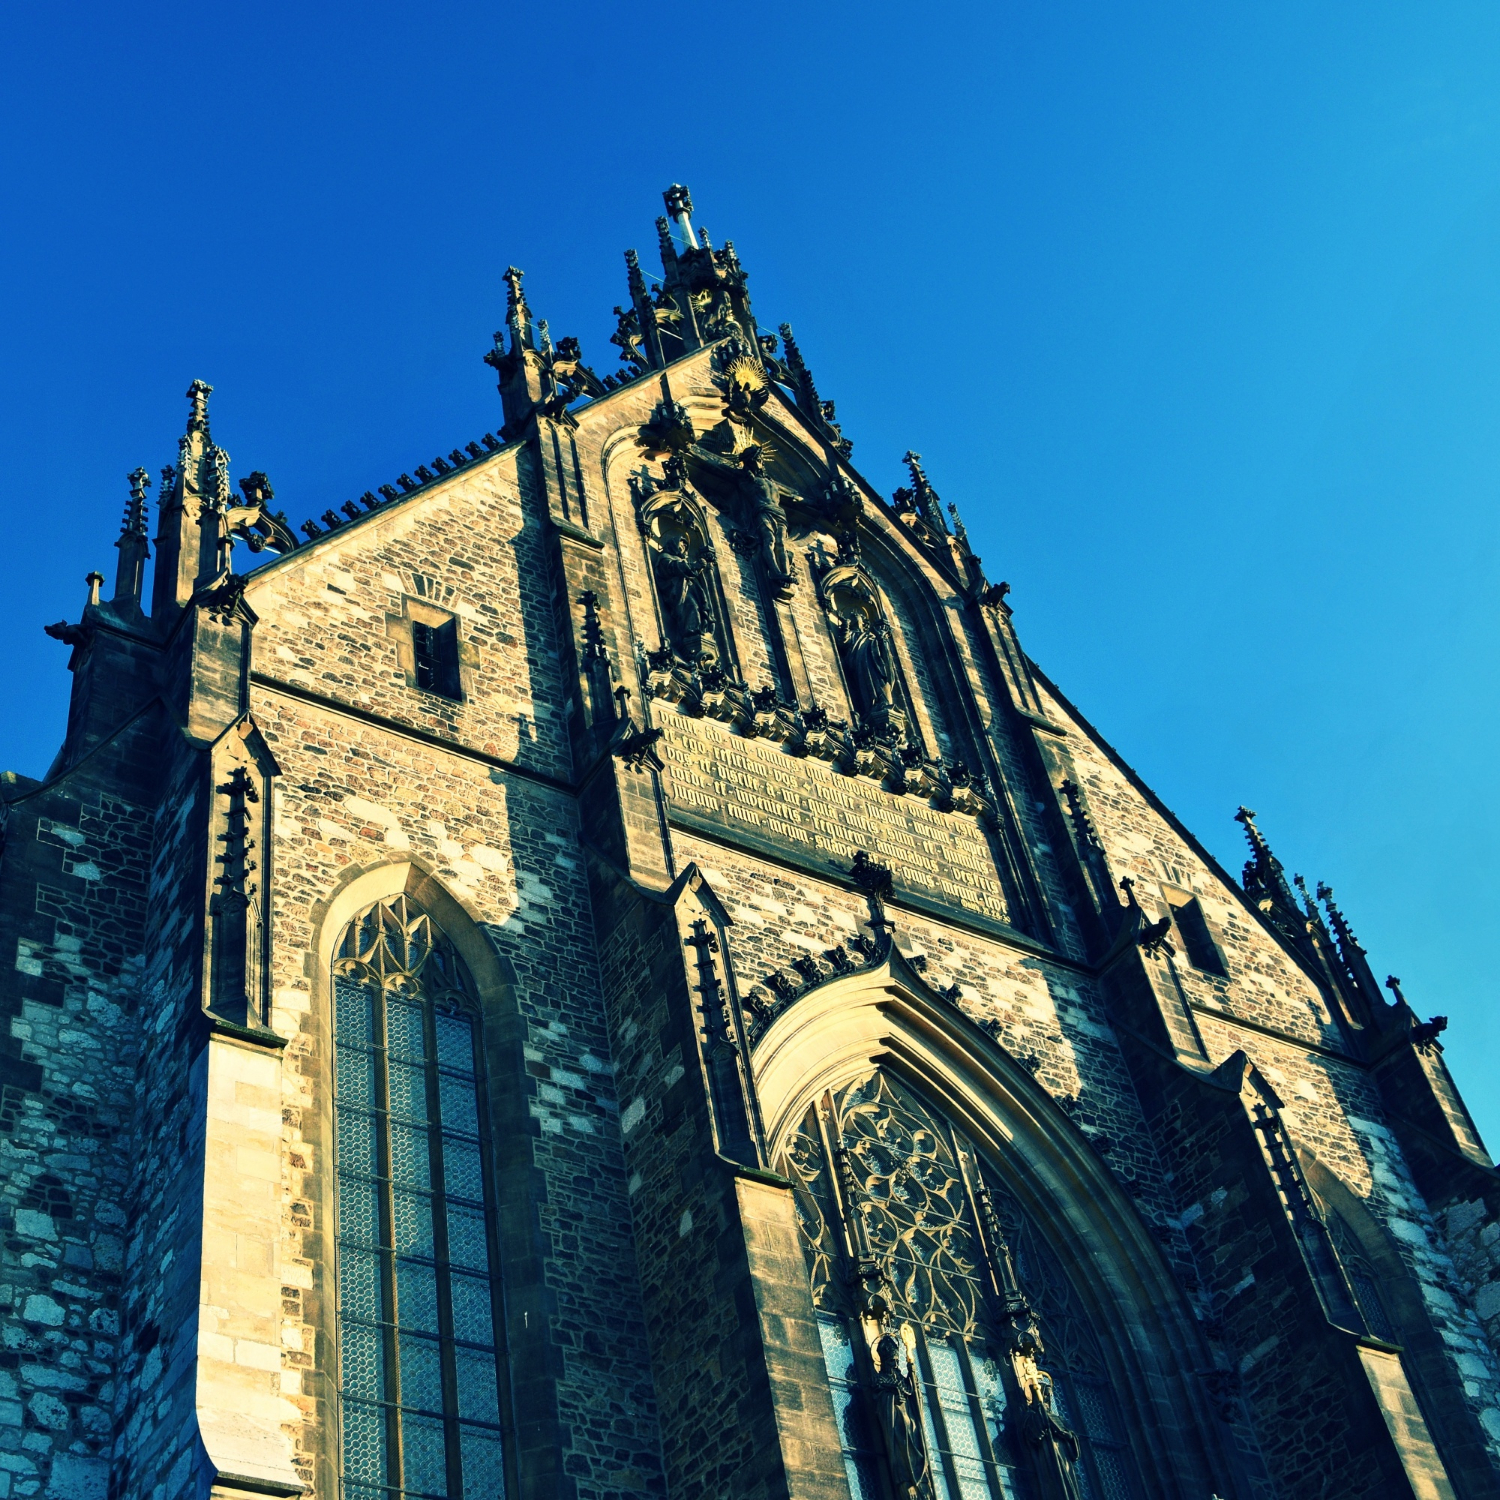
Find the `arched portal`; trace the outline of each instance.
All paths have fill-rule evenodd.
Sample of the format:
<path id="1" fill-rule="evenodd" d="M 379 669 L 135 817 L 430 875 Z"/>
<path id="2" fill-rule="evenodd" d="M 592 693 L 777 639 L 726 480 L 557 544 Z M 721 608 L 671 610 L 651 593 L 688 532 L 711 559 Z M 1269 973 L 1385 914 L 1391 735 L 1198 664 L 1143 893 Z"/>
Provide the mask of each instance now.
<path id="1" fill-rule="evenodd" d="M 753 1054 L 757 1088 L 775 1163 L 792 1184 L 854 1500 L 908 1492 L 935 1500 L 997 1500 L 1036 1493 L 1097 1500 L 1229 1491 L 1214 1413 L 1197 1376 L 1211 1364 L 1190 1312 L 1140 1214 L 1084 1137 L 1029 1074 L 892 952 L 880 963 L 807 992 L 769 1024 Z"/>

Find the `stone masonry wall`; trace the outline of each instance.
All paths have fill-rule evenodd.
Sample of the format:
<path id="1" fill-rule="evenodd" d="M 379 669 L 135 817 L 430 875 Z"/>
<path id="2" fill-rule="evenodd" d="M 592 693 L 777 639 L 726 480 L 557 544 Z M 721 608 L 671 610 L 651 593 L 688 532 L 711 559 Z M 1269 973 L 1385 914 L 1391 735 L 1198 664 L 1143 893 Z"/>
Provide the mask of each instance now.
<path id="1" fill-rule="evenodd" d="M 1068 740 L 1094 821 L 1114 872 L 1134 875 L 1140 898 L 1154 916 L 1158 884 L 1164 880 L 1196 894 L 1226 954 L 1228 978 L 1201 974 L 1179 955 L 1173 969 L 1190 1000 L 1212 1066 L 1242 1048 L 1278 1091 L 1290 1129 L 1371 1210 L 1421 1285 L 1428 1317 L 1443 1341 L 1468 1403 L 1488 1438 L 1493 1457 L 1500 1462 L 1500 1368 L 1466 1295 L 1452 1251 L 1411 1177 L 1369 1072 L 1347 1055 L 1345 1042 L 1315 986 L 1213 870 L 1144 798 L 1102 750 L 1053 699 L 1048 710 L 1073 728 Z M 1284 1034 L 1281 1039 L 1233 1022 L 1238 1018 Z"/>
<path id="2" fill-rule="evenodd" d="M 255 669 L 262 674 L 561 779 L 570 776 L 565 707 L 569 694 L 557 648 L 545 522 L 528 456 L 508 448 L 443 484 L 365 518 L 357 528 L 333 533 L 254 578 L 250 596 L 261 619 L 255 634 Z M 398 662 L 397 639 L 387 622 L 401 617 L 405 598 L 422 599 L 457 616 L 468 678 L 462 702 L 412 688 Z"/>
<path id="3" fill-rule="evenodd" d="M 5 1023 L 0 1045 L 0 1449 L 0 1497 L 46 1494 L 65 1500 L 104 1500 L 119 1363 L 143 939 L 150 813 L 99 789 L 109 779 L 76 773 L 11 805 L 0 863 L 0 1015 Z"/>
<path id="4" fill-rule="evenodd" d="M 1131 1194 L 1168 1253 L 1187 1263 L 1185 1243 L 1128 1075 L 1094 985 L 1083 974 L 893 905 L 898 948 L 925 963 L 924 978 L 937 989 L 959 984 L 962 1009 L 1025 1066 L 1060 1103 Z M 867 927 L 868 909 L 860 895 L 677 830 L 672 837 L 680 868 L 694 860 L 734 921 L 727 936 L 738 988 L 768 1004 L 774 998 L 763 982 L 775 970 L 802 984 L 792 960 L 813 958 L 825 978 L 834 971 L 823 955 Z"/>
<path id="5" fill-rule="evenodd" d="M 1114 879 L 1129 875 L 1137 881 L 1137 896 L 1153 917 L 1163 902 L 1158 889 L 1164 881 L 1196 894 L 1227 958 L 1231 978 L 1225 980 L 1201 973 L 1185 963 L 1178 966 L 1186 989 L 1195 1002 L 1319 1046 L 1343 1050 L 1343 1039 L 1317 988 L 1249 910 L 1242 896 L 1225 888 L 1219 876 L 1146 800 L 1107 754 L 1054 698 L 1043 692 L 1050 714 L 1071 730 L 1068 741 L 1090 815 L 1106 849 Z"/>
<path id="6" fill-rule="evenodd" d="M 161 754 L 166 767 L 162 797 L 152 819 L 150 906 L 147 922 L 140 1060 L 135 1099 L 137 1129 L 134 1141 L 120 1389 L 116 1407 L 114 1483 L 127 1500 L 175 1500 L 194 1492 L 201 1480 L 201 1446 L 196 1442 L 195 1381 L 199 1297 L 204 1121 L 203 1025 L 200 963 L 206 875 L 207 757 L 170 728 Z"/>
<path id="7" fill-rule="evenodd" d="M 253 715 L 281 768 L 275 821 L 274 1026 L 288 1041 L 285 1072 L 286 1176 L 283 1391 L 302 1413 L 291 1434 L 303 1474 L 313 1482 L 336 1375 L 317 1311 L 334 1291 L 321 1246 L 331 1243 L 333 1204 L 323 1198 L 331 1142 L 322 1137 L 332 1070 L 304 958 L 318 943 L 310 914 L 354 870 L 410 858 L 449 889 L 512 966 L 525 1035 L 524 1070 L 489 1085 L 525 1097 L 526 1140 L 499 1142 L 500 1151 L 529 1154 L 535 1233 L 546 1259 L 545 1286 L 507 1296 L 507 1319 L 518 1346 L 539 1314 L 547 1323 L 565 1482 L 580 1498 L 660 1493 L 658 1438 L 632 1242 L 610 1048 L 603 1014 L 575 807 L 567 795 L 463 753 L 444 750 L 262 685 L 252 693 Z M 502 479 L 505 454 L 401 515 L 373 519 L 326 551 L 252 589 L 252 601 L 271 629 L 256 639 L 258 669 L 268 675 L 296 666 L 295 683 L 560 778 L 570 775 L 560 658 L 552 631 L 559 615 L 539 549 L 546 524 L 528 483 Z M 430 598 L 457 612 L 480 657 L 474 696 L 456 707 L 410 687 L 394 667 L 384 619 L 417 572 Z M 310 668 L 275 649 L 303 632 L 339 642 L 337 658 Z M 515 1409 L 527 1406 L 529 1371 L 512 1366 Z"/>

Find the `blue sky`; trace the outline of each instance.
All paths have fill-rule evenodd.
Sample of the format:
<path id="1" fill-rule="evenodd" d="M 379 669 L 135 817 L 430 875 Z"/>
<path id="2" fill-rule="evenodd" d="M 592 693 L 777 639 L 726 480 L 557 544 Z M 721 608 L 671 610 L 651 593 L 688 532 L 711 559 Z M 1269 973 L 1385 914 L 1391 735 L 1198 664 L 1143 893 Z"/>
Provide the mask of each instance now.
<path id="1" fill-rule="evenodd" d="M 0 766 L 40 775 L 64 727 L 67 652 L 40 627 L 78 612 L 89 567 L 110 574 L 127 470 L 171 461 L 191 378 L 214 383 L 214 430 L 240 474 L 263 468 L 298 521 L 499 425 L 499 401 L 481 357 L 502 314 L 504 265 L 523 266 L 533 307 L 604 369 L 626 245 L 650 257 L 662 186 L 685 180 L 715 241 L 736 240 L 762 325 L 790 321 L 868 476 L 889 491 L 910 446 L 963 515 L 992 577 L 1008 579 L 1024 644 L 1232 871 L 1244 858 L 1234 807 L 1250 804 L 1288 869 L 1331 882 L 1380 974 L 1399 973 L 1416 1008 L 1451 1016 L 1447 1056 L 1488 1138 L 1500 1149 L 1500 1026 L 1490 954 L 1497 905 L 1496 496 L 1500 468 L 1500 14 L 1492 5 L 1116 5 L 402 6 L 13 5 L 0 14 L 0 287 L 0 504 L 3 508 Z"/>

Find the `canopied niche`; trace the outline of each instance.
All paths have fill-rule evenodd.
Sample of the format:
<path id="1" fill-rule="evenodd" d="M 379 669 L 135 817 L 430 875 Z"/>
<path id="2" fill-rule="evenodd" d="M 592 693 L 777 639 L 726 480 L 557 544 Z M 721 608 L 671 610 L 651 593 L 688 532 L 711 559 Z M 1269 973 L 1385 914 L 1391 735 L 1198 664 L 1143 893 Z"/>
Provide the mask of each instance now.
<path id="1" fill-rule="evenodd" d="M 688 490 L 679 460 L 669 459 L 663 487 L 644 493 L 637 489 L 638 517 L 650 560 L 662 642 L 676 660 L 694 671 L 715 667 L 733 677 L 738 677 L 727 622 L 727 617 L 706 517 L 695 496 Z"/>
<path id="2" fill-rule="evenodd" d="M 877 586 L 858 562 L 842 559 L 824 574 L 818 587 L 833 634 L 857 725 L 882 741 L 897 743 L 905 741 L 912 718 L 910 692 L 904 679 Z"/>

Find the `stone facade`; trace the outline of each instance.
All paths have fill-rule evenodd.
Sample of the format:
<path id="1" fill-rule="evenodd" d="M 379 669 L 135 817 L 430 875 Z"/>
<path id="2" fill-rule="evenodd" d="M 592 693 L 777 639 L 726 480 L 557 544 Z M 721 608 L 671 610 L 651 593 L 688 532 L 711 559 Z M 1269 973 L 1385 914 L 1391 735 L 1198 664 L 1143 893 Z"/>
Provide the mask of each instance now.
<path id="1" fill-rule="evenodd" d="M 5 776 L 0 864 L 0 1152 L 0 1495 L 82 1500 L 247 1495 L 374 1497 L 346 1468 L 334 964 L 352 922 L 398 898 L 430 918 L 461 961 L 482 1044 L 484 1170 L 500 1376 L 493 1409 L 476 1417 L 443 1376 L 447 1489 L 416 1488 L 416 1417 L 388 1420 L 412 1493 L 497 1494 L 499 1480 L 461 1482 L 460 1421 L 498 1423 L 510 1496 L 916 1496 L 1239 1497 L 1500 1495 L 1500 1184 L 1443 1064 L 1439 1028 L 1383 994 L 1330 892 L 1294 892 L 1250 813 L 1250 859 L 1239 882 L 1217 864 L 1022 651 L 1008 604 L 910 454 L 912 483 L 887 500 L 866 484 L 791 335 L 758 328 L 736 254 L 697 243 L 685 190 L 670 191 L 656 292 L 630 256 L 619 373 L 602 380 L 532 318 L 516 271 L 495 352 L 503 425 L 292 533 L 259 473 L 232 494 L 201 382 L 161 495 L 148 611 L 145 473 L 132 476 L 114 595 L 48 631 L 72 649 L 68 736 L 44 780 Z M 952 1146 L 921 1145 L 887 1177 L 828 1136 L 833 1187 L 796 1183 L 795 1132 L 877 1075 L 925 1102 Z M 941 1253 L 924 1209 L 899 1244 L 879 1236 L 951 1157 Z M 823 1271 L 812 1219 L 837 1203 L 846 1238 Z"/>

